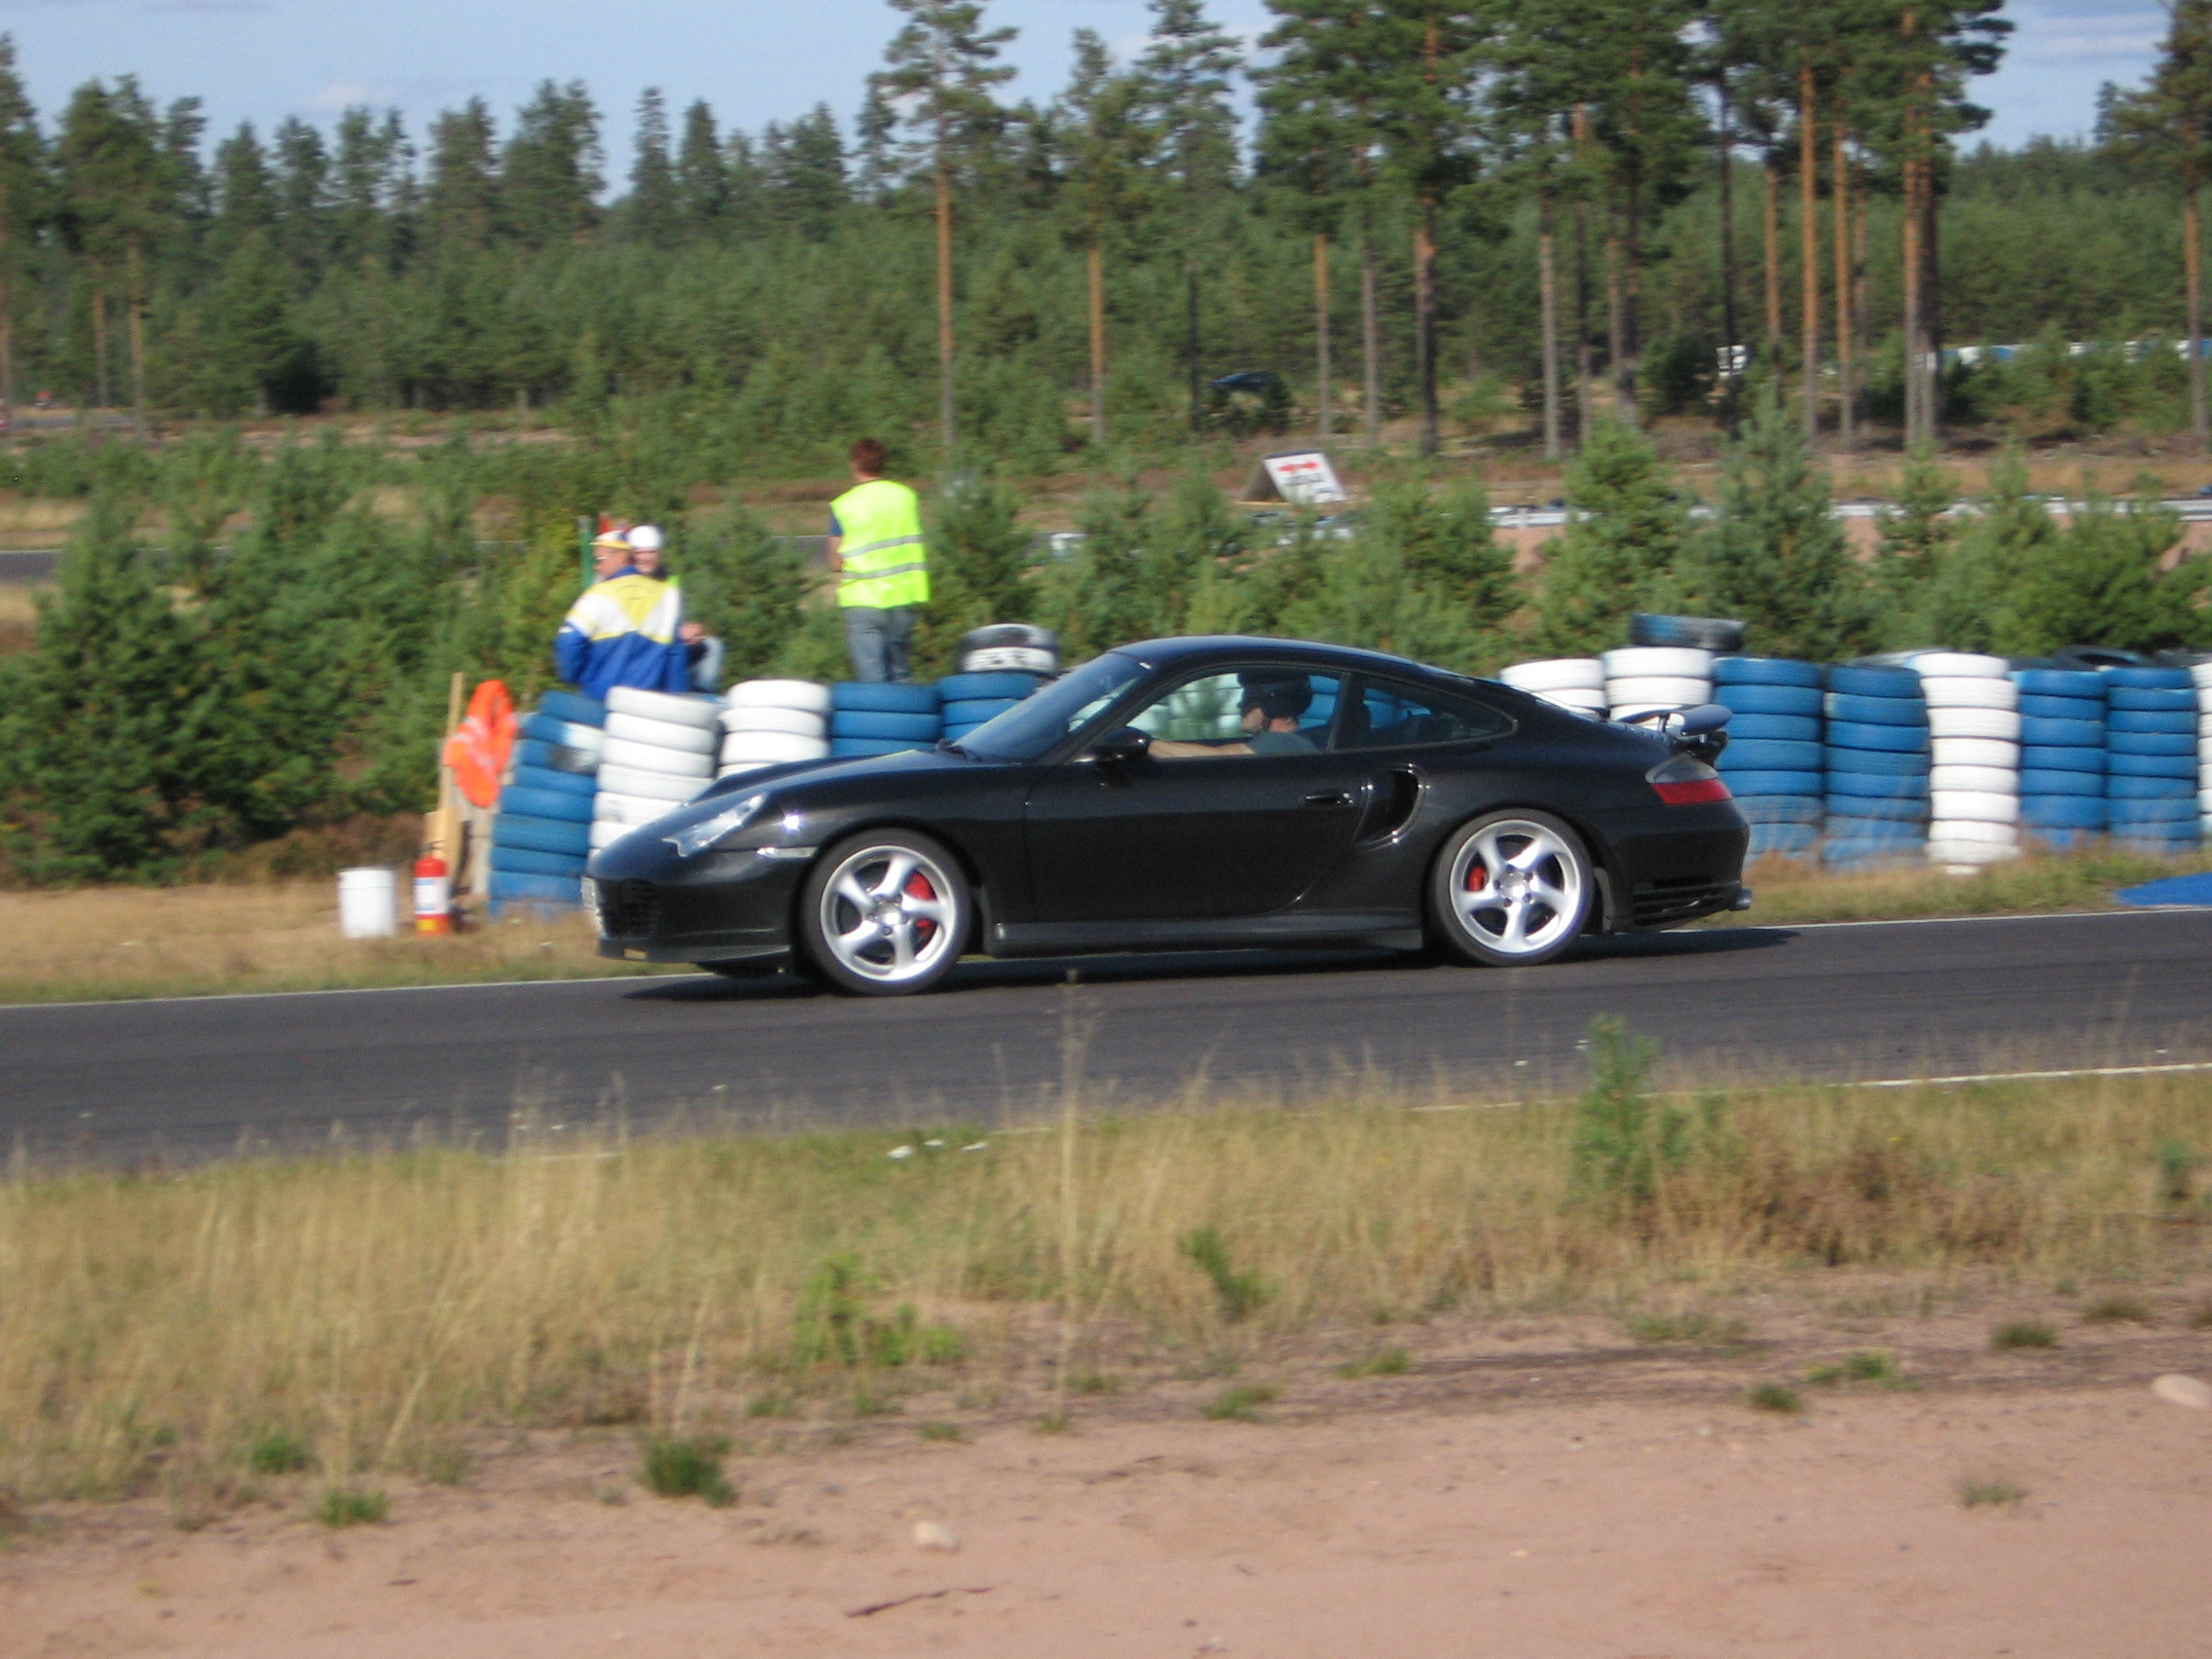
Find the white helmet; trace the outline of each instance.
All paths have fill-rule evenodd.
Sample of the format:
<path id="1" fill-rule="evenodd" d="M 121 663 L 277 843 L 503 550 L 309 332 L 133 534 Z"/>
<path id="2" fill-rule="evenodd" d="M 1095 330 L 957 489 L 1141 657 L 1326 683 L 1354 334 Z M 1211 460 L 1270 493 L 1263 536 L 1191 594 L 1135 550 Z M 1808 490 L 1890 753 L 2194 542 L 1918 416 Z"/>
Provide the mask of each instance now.
<path id="1" fill-rule="evenodd" d="M 664 544 L 662 533 L 656 526 L 647 524 L 636 526 L 629 530 L 626 536 L 627 542 L 632 551 L 656 552 L 662 551 Z"/>

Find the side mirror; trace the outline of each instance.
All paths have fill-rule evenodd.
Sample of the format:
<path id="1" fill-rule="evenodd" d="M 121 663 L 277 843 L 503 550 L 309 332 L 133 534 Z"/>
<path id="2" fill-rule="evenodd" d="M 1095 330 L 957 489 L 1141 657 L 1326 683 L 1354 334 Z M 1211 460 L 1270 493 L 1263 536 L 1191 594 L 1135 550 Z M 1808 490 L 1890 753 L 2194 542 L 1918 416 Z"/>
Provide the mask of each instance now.
<path id="1" fill-rule="evenodd" d="M 1142 759 L 1149 752 L 1151 741 L 1149 734 L 1133 726 L 1122 726 L 1106 732 L 1093 744 L 1091 758 L 1102 764 L 1124 764 Z"/>

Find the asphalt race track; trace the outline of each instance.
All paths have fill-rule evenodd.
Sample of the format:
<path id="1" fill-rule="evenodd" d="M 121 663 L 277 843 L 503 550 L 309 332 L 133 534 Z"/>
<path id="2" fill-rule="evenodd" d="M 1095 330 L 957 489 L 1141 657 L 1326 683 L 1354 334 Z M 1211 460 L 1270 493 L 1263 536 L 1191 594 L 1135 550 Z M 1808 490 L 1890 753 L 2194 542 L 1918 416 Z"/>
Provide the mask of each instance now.
<path id="1" fill-rule="evenodd" d="M 1484 1100 L 1573 1087 L 1592 1017 L 1615 1013 L 1663 1045 L 1668 1076 L 1686 1083 L 1767 1077 L 1872 1078 L 2212 1060 L 2212 910 L 1785 929 L 1749 926 L 1594 943 L 1575 959 L 1533 970 L 1481 972 L 1387 955 L 1132 957 L 962 966 L 944 992 L 902 1001 L 848 1000 L 777 979 L 654 978 L 0 1009 L 0 1131 L 36 1160 L 195 1160 L 250 1147 L 307 1152 L 340 1134 L 358 1145 L 424 1133 L 504 1135 L 515 1116 L 571 1129 L 615 1118 L 648 1128 L 680 1116 L 763 1128 L 822 1124 L 1002 1124 L 1052 1109 L 1063 1076 L 1076 1077 L 1089 1105 L 1160 1101 L 1198 1087 L 1288 1098 L 1381 1085 L 1419 1097 L 1448 1087 Z"/>

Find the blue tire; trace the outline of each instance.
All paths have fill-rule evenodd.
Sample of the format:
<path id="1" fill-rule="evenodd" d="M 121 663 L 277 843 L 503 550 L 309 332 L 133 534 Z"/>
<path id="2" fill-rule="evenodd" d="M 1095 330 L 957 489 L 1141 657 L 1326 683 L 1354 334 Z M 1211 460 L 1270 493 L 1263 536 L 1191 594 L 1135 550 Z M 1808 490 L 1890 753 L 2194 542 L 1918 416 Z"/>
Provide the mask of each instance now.
<path id="1" fill-rule="evenodd" d="M 1829 817 L 1901 824 L 1924 824 L 1929 817 L 1930 807 L 1927 797 L 1894 798 L 1889 799 L 1844 795 L 1831 793 L 1825 798 L 1826 811 Z"/>
<path id="2" fill-rule="evenodd" d="M 1925 702 L 1917 697 L 1867 696 L 1829 691 L 1825 698 L 1825 713 L 1830 721 L 1892 726 L 1917 727 L 1925 731 L 1929 723 Z"/>
<path id="3" fill-rule="evenodd" d="M 1824 695 L 1817 685 L 1794 685 L 1716 682 L 1713 700 L 1740 714 L 1806 717 L 1819 717 L 1823 711 Z"/>
<path id="4" fill-rule="evenodd" d="M 1717 686 L 1819 687 L 1823 677 L 1820 665 L 1788 659 L 1738 656 L 1722 656 L 1713 662 L 1713 682 Z M 1786 708 L 1767 712 L 1794 712 Z"/>
<path id="5" fill-rule="evenodd" d="M 599 727 L 604 727 L 607 715 L 606 706 L 600 701 L 578 692 L 552 689 L 541 696 L 535 712 L 550 719 L 571 723 Z"/>
<path id="6" fill-rule="evenodd" d="M 1738 795 L 1736 803 L 1748 821 L 1753 824 L 1820 824 L 1825 816 L 1823 799 L 1817 795 Z"/>
<path id="7" fill-rule="evenodd" d="M 2115 710 L 2106 717 L 2107 733 L 2182 733 L 2193 734 L 2196 731 L 2199 717 L 2194 712 L 2186 711 L 2173 712 L 2159 711 Z"/>
<path id="8" fill-rule="evenodd" d="M 2020 808 L 2021 824 L 2040 828 L 2093 830 L 2102 830 L 2107 822 L 2107 802 L 2101 797 L 2094 798 L 2063 795 L 2023 796 Z"/>
<path id="9" fill-rule="evenodd" d="M 2101 831 L 2092 830 L 2056 829 L 2023 825 L 2024 840 L 2035 850 L 2060 853 L 2085 849 L 2093 845 Z"/>
<path id="10" fill-rule="evenodd" d="M 2102 699 L 2022 693 L 2018 698 L 2018 712 L 2025 718 L 2052 719 L 2095 722 L 2106 719 L 2106 705 Z"/>
<path id="11" fill-rule="evenodd" d="M 861 711 L 839 711 L 831 715 L 829 731 L 832 739 L 903 740 L 909 744 L 919 741 L 925 744 L 935 741 L 941 732 L 942 723 L 934 708 L 929 714 L 913 714 Z"/>
<path id="12" fill-rule="evenodd" d="M 2176 690 L 2187 693 L 2193 691 L 2193 681 L 2188 669 L 2147 667 L 2143 668 L 2118 667 L 2099 671 L 2106 682 L 2109 695 L 2118 690 Z"/>
<path id="13" fill-rule="evenodd" d="M 1817 796 L 1823 790 L 1824 772 L 1810 770 L 1747 769 L 1739 771 L 1727 768 L 1728 752 L 1723 752 L 1720 769 L 1732 793 L 1741 796 Z"/>
<path id="14" fill-rule="evenodd" d="M 2117 832 L 2120 828 L 2164 824 L 2186 824 L 2194 827 L 2199 819 L 2200 811 L 2193 793 L 2161 798 L 2114 798 L 2107 802 L 2110 824 Z"/>
<path id="15" fill-rule="evenodd" d="M 1019 699 L 966 699 L 944 704 L 941 713 L 943 724 L 948 728 L 957 725 L 973 726 L 994 718 L 1008 709 L 1015 707 Z"/>
<path id="16" fill-rule="evenodd" d="M 581 904 L 580 877 L 511 872 L 494 869 L 489 882 L 489 896 L 496 903 L 564 908 L 578 908 Z"/>
<path id="17" fill-rule="evenodd" d="M 494 847 L 505 846 L 576 856 L 589 856 L 589 823 L 567 820 L 553 820 L 502 813 L 494 819 L 492 840 Z"/>
<path id="18" fill-rule="evenodd" d="M 1867 845 L 1907 846 L 1925 844 L 1927 837 L 1925 827 L 1918 824 L 1880 820 L 1832 817 L 1826 823 L 1826 832 L 1830 840 Z"/>
<path id="19" fill-rule="evenodd" d="M 977 725 L 947 726 L 942 734 L 944 740 L 957 742 L 978 728 L 980 722 Z"/>
<path id="20" fill-rule="evenodd" d="M 1042 682 L 1038 677 L 1013 672 L 988 672 L 949 676 L 938 682 L 936 687 L 940 705 L 972 700 L 1020 700 L 1034 693 Z"/>
<path id="21" fill-rule="evenodd" d="M 499 812 L 542 819 L 575 822 L 588 825 L 593 816 L 593 795 L 529 789 L 510 785 L 500 791 L 497 807 Z"/>
<path id="22" fill-rule="evenodd" d="M 1723 754 L 1723 758 L 1731 759 L 1736 768 L 1812 771 L 1823 767 L 1823 747 L 1819 742 L 1761 739 L 1749 739 L 1741 741 L 1732 740 Z"/>
<path id="23" fill-rule="evenodd" d="M 510 779 L 510 787 L 581 796 L 588 800 L 598 793 L 595 775 L 528 765 L 516 764 Z"/>
<path id="24" fill-rule="evenodd" d="M 2108 793 L 2119 793 L 2116 786 L 2123 780 L 2149 780 L 2187 781 L 2194 787 L 2199 771 L 2199 762 L 2194 755 L 2169 756 L 2145 756 L 2113 754 L 2108 756 Z"/>
<path id="25" fill-rule="evenodd" d="M 1816 717 L 1771 714 L 1740 714 L 1732 717 L 1727 729 L 1734 744 L 1749 740 L 1819 742 L 1823 734 L 1823 722 Z"/>
<path id="26" fill-rule="evenodd" d="M 2101 744 L 2097 746 L 2021 746 L 2019 761 L 2022 770 L 2067 771 L 2103 775 L 2107 769 L 2106 754 Z"/>
<path id="27" fill-rule="evenodd" d="M 2094 671 L 2022 670 L 2014 673 L 2012 678 L 2022 693 L 2102 701 L 2106 694 L 2105 679 Z"/>
<path id="28" fill-rule="evenodd" d="M 2116 686 L 2109 691 L 2108 704 L 2113 711 L 2172 714 L 2194 719 L 2197 711 L 2197 699 L 2194 689 L 2138 688 Z"/>
<path id="29" fill-rule="evenodd" d="M 1806 823 L 1753 823 L 1747 851 L 1752 856 L 1773 853 L 1787 855 L 1799 855 L 1815 850 L 1823 833 L 1817 825 Z"/>
<path id="30" fill-rule="evenodd" d="M 1918 702 L 1924 700 L 1919 674 L 1909 669 L 1881 666 L 1855 666 L 1838 665 L 1827 668 L 1825 677 L 1826 686 L 1829 691 L 1854 695 L 1909 699 Z"/>
<path id="31" fill-rule="evenodd" d="M 2088 747 L 2097 745 L 2103 741 L 2103 724 L 2099 721 L 2022 717 L 2020 742 L 2028 746 L 2060 747 Z"/>
<path id="32" fill-rule="evenodd" d="M 1930 793 L 1929 774 L 1924 771 L 1916 775 L 1840 772 L 1831 768 L 1825 779 L 1825 791 L 1831 801 L 1838 796 L 1867 799 L 1927 800 Z"/>
<path id="33" fill-rule="evenodd" d="M 2023 798 L 2034 796 L 2059 796 L 2102 798 L 2106 793 L 2105 779 L 2101 773 L 2033 769 L 2023 769 L 2019 774 L 2019 793 Z"/>
<path id="34" fill-rule="evenodd" d="M 831 687 L 832 713 L 870 713 L 917 716 L 937 713 L 940 700 L 938 687 L 935 683 L 863 682 L 836 682 Z"/>
<path id="35" fill-rule="evenodd" d="M 596 733 L 598 729 L 579 722 L 565 721 L 543 714 L 534 713 L 523 718 L 518 726 L 518 736 L 567 747 L 582 747 L 577 740 L 580 734 Z"/>
<path id="36" fill-rule="evenodd" d="M 2172 757 L 2196 756 L 2199 741 L 2194 732 L 2114 732 L 2107 735 L 2106 752 L 2116 761 L 2121 757 Z"/>
<path id="37" fill-rule="evenodd" d="M 1832 776 L 1839 774 L 1868 774 L 1895 777 L 1918 777 L 1924 782 L 1932 762 L 1927 753 L 1903 753 L 1830 745 L 1825 749 L 1825 770 Z"/>
<path id="38" fill-rule="evenodd" d="M 830 746 L 830 756 L 835 758 L 869 757 L 911 752 L 929 745 L 893 739 L 848 738 L 831 738 Z"/>
<path id="39" fill-rule="evenodd" d="M 584 873 L 587 858 L 581 855 L 561 854 L 494 844 L 490 851 L 490 866 L 496 872 L 564 877 L 576 880 Z"/>
<path id="40" fill-rule="evenodd" d="M 517 768 L 531 767 L 587 776 L 597 772 L 599 761 L 597 756 L 582 750 L 535 738 L 523 738 L 515 744 L 514 757 Z"/>
<path id="41" fill-rule="evenodd" d="M 1927 726 L 1866 724 L 1831 720 L 1828 725 L 1827 742 L 1833 748 L 1910 754 L 1927 754 L 1931 748 L 1931 739 Z"/>

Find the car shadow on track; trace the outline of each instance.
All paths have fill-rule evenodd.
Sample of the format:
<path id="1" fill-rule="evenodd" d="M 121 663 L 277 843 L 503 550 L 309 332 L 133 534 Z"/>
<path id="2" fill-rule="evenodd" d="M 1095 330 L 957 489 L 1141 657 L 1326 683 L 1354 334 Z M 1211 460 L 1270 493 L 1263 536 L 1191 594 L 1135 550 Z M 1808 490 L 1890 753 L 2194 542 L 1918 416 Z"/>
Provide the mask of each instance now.
<path id="1" fill-rule="evenodd" d="M 961 962 L 943 983 L 943 992 L 1034 987 L 1064 983 L 1106 984 L 1348 974 L 1418 974 L 1462 971 L 1463 965 L 1437 952 L 1346 949 L 1342 950 L 1197 950 L 995 961 L 978 957 Z M 1674 933 L 1601 936 L 1583 940 L 1557 959 L 1560 964 L 1694 957 L 1780 946 L 1797 936 L 1784 928 L 1731 927 Z M 803 1001 L 835 994 L 786 972 L 744 978 L 706 977 L 658 982 L 624 993 L 626 1000 L 692 1002 Z"/>

